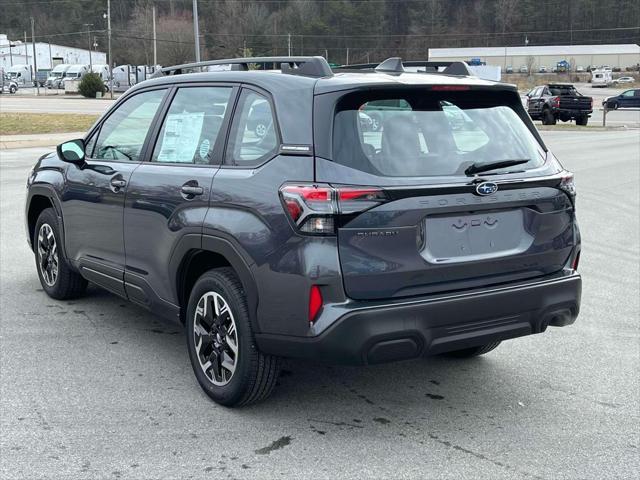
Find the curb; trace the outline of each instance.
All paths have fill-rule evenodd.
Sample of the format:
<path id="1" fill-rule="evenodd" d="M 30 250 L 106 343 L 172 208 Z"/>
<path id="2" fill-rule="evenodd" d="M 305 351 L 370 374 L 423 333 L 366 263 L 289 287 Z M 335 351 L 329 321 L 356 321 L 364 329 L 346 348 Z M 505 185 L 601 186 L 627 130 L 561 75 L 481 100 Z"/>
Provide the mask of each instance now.
<path id="1" fill-rule="evenodd" d="M 44 135 L 8 135 L 0 136 L 0 150 L 16 149 L 21 148 L 44 147 L 52 147 L 69 140 L 84 137 L 85 132 L 67 132 L 69 133 L 64 133 Z"/>

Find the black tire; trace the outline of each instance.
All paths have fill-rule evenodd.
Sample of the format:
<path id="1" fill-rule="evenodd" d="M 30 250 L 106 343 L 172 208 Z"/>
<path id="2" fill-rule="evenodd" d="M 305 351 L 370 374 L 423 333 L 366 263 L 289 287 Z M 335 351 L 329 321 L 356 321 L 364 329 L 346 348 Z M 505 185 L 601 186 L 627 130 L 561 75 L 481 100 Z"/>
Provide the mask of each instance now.
<path id="1" fill-rule="evenodd" d="M 12 94 L 16 94 L 14 93 L 18 90 L 17 89 L 15 86 L 11 86 L 9 90 L 9 92 Z"/>
<path id="2" fill-rule="evenodd" d="M 575 122 L 576 120 L 576 125 L 582 126 L 586 126 L 588 122 L 588 116 L 584 115 L 582 116 L 576 117 Z"/>
<path id="3" fill-rule="evenodd" d="M 233 269 L 225 267 L 211 270 L 203 274 L 196 282 L 190 294 L 186 315 L 186 327 L 187 345 L 192 366 L 198 382 L 206 394 L 217 403 L 229 407 L 243 406 L 262 401 L 270 395 L 276 383 L 281 367 L 281 358 L 261 353 L 256 347 L 243 288 Z M 205 294 L 215 293 L 221 296 L 227 304 L 231 312 L 237 334 L 237 355 L 235 359 L 235 370 L 224 385 L 216 385 L 207 375 L 200 362 L 200 358 L 197 351 L 194 328 L 196 320 L 196 310 L 200 301 Z M 210 354 L 209 359 L 215 358 Z"/>
<path id="4" fill-rule="evenodd" d="M 556 119 L 552 112 L 549 108 L 548 108 L 543 111 L 542 118 L 542 124 L 545 125 L 555 125 L 556 123 Z"/>
<path id="5" fill-rule="evenodd" d="M 47 208 L 41 212 L 35 225 L 34 236 L 32 240 L 34 248 L 34 255 L 39 279 L 43 289 L 49 296 L 55 299 L 62 300 L 75 298 L 80 296 L 85 292 L 88 282 L 79 274 L 71 268 L 65 256 L 60 234 L 60 228 L 57 216 L 52 208 Z M 43 263 L 39 248 L 39 234 L 43 226 L 48 224 L 53 235 L 57 252 L 57 274 L 54 282 L 46 281 L 43 275 Z"/>
<path id="6" fill-rule="evenodd" d="M 448 352 L 442 354 L 449 357 L 460 358 L 470 358 L 485 354 L 493 350 L 499 346 L 501 342 L 497 341 L 488 344 L 470 348 Z"/>
<path id="7" fill-rule="evenodd" d="M 616 102 L 612 103 L 609 107 L 609 109 L 616 110 L 619 108 L 619 104 Z"/>

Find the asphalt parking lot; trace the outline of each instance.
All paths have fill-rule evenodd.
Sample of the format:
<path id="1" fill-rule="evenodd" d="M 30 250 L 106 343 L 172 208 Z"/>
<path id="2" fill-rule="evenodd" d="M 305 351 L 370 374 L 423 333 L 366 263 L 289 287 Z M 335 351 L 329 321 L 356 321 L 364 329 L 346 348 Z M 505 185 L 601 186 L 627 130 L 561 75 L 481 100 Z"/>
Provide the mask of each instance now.
<path id="1" fill-rule="evenodd" d="M 289 361 L 273 396 L 260 405 L 234 411 L 215 405 L 203 394 L 192 373 L 181 328 L 165 322 L 109 293 L 93 288 L 83 299 L 61 302 L 51 300 L 42 292 L 24 235 L 23 214 L 26 175 L 36 158 L 48 149 L 0 150 L 0 431 L 0 476 L 7 479 L 34 478 L 423 478 L 472 479 L 555 478 L 635 478 L 640 470 L 640 372 L 639 289 L 640 130 L 575 132 L 543 131 L 545 140 L 565 166 L 576 173 L 579 218 L 583 240 L 581 270 L 584 279 L 581 316 L 572 326 L 508 342 L 483 358 L 466 361 L 435 358 L 362 368 L 344 368 Z"/>

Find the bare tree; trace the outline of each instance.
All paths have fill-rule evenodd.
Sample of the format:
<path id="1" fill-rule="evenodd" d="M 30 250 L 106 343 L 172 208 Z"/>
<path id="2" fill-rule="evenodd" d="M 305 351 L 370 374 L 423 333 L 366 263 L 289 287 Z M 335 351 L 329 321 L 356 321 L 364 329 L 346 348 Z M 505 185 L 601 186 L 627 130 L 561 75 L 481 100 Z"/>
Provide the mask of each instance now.
<path id="1" fill-rule="evenodd" d="M 528 75 L 530 75 L 532 74 L 535 67 L 535 59 L 533 56 L 529 55 L 526 59 L 526 64 L 528 71 Z"/>
<path id="2" fill-rule="evenodd" d="M 188 62 L 194 60 L 194 40 L 192 24 L 192 18 L 188 13 L 171 17 L 167 16 L 160 17 L 157 22 L 158 50 L 158 61 L 163 65 L 173 65 Z"/>

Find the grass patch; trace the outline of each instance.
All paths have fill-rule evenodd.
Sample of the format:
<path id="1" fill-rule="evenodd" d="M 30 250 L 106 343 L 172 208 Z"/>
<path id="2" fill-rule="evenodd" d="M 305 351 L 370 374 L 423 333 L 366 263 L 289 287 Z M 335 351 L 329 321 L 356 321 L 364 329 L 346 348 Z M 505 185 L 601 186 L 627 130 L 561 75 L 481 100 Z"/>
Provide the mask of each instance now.
<path id="1" fill-rule="evenodd" d="M 0 135 L 39 134 L 51 133 L 82 132 L 87 131 L 93 124 L 99 116 L 90 114 L 62 114 L 40 113 L 0 113 Z"/>

